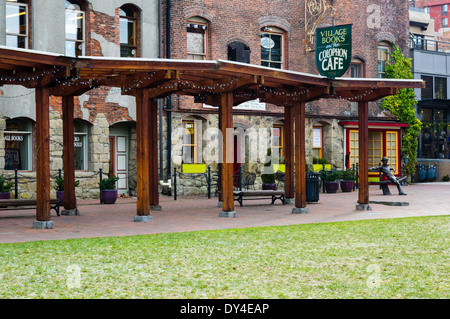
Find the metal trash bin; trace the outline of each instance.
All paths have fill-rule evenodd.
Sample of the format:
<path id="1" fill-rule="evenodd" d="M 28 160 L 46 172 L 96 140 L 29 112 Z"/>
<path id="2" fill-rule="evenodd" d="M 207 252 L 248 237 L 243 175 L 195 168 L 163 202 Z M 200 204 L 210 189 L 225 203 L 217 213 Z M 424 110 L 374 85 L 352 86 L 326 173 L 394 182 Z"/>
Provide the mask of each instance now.
<path id="1" fill-rule="evenodd" d="M 319 200 L 319 175 L 321 174 L 315 173 L 307 173 L 306 176 L 306 201 L 309 202 L 318 202 Z"/>

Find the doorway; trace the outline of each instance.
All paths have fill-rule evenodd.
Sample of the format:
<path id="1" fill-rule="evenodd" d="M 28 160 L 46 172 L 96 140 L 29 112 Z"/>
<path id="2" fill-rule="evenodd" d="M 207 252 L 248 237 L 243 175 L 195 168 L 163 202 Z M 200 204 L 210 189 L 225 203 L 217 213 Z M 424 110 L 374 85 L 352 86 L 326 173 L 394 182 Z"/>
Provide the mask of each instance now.
<path id="1" fill-rule="evenodd" d="M 129 176 L 128 168 L 129 158 L 129 145 L 130 139 L 129 126 L 125 123 L 120 123 L 114 125 L 110 127 L 110 132 L 109 143 L 110 152 L 109 161 L 110 159 L 109 172 L 110 176 L 114 175 L 120 179 L 116 183 L 118 194 L 122 194 L 129 195 L 129 182 L 128 184 Z"/>

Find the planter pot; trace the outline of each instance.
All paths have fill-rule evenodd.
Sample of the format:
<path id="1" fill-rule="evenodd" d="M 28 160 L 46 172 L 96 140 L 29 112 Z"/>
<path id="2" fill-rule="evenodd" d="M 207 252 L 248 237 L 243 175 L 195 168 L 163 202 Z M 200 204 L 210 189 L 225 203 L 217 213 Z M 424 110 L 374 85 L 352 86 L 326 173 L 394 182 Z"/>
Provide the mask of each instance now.
<path id="1" fill-rule="evenodd" d="M 64 191 L 56 191 L 56 196 L 59 201 L 59 205 L 64 205 Z"/>
<path id="2" fill-rule="evenodd" d="M 342 181 L 341 180 L 340 185 L 342 192 L 351 192 L 353 189 L 353 184 L 354 182 L 350 180 L 351 181 Z"/>
<path id="3" fill-rule="evenodd" d="M 10 199 L 10 193 L 8 192 L 0 192 L 0 199 Z"/>
<path id="4" fill-rule="evenodd" d="M 101 190 L 101 199 L 103 204 L 113 204 L 116 202 L 117 196 L 117 190 Z"/>
<path id="5" fill-rule="evenodd" d="M 339 187 L 339 183 L 337 182 L 326 182 L 325 184 L 325 188 L 327 193 L 336 193 Z"/>
<path id="6" fill-rule="evenodd" d="M 276 190 L 277 188 L 277 187 L 276 183 L 272 184 L 267 184 L 263 183 L 262 185 L 262 189 L 265 190 Z"/>

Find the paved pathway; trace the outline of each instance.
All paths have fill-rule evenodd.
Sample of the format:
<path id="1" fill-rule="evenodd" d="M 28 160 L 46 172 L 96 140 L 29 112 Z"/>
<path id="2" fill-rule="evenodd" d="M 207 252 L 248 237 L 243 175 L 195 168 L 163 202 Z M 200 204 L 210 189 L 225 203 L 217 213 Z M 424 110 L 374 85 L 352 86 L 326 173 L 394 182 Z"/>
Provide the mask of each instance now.
<path id="1" fill-rule="evenodd" d="M 370 201 L 408 201 L 410 206 L 389 206 L 371 203 L 372 211 L 357 211 L 355 208 L 358 192 L 329 194 L 320 193 L 320 203 L 308 204 L 310 214 L 291 214 L 293 205 L 282 205 L 278 200 L 275 205 L 270 205 L 270 200 L 255 200 L 244 202 L 243 208 L 235 201 L 236 218 L 228 218 L 218 217 L 221 209 L 217 205 L 217 197 L 213 197 L 209 200 L 205 197 L 178 197 L 177 202 L 171 197 L 162 196 L 160 200 L 163 211 L 152 211 L 153 221 L 145 223 L 132 222 L 136 212 L 136 198 L 118 199 L 115 205 L 100 205 L 98 200 L 79 200 L 80 216 L 57 216 L 52 210 L 53 230 L 41 230 L 31 229 L 36 214 L 34 209 L 20 210 L 0 210 L 0 243 L 22 242 L 44 240 L 57 240 L 75 238 L 117 236 L 219 229 L 264 226 L 347 221 L 354 220 L 373 219 L 450 214 L 450 183 L 424 183 L 402 187 L 408 196 L 398 196 L 396 188 L 391 186 L 392 196 L 384 196 L 377 186 L 370 186 Z"/>

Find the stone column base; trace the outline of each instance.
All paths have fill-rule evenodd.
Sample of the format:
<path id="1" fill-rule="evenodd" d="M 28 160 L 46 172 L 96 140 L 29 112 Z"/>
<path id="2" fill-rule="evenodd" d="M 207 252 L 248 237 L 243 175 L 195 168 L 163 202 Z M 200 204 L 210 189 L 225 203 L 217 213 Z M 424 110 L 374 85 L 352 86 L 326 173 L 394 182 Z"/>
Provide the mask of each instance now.
<path id="1" fill-rule="evenodd" d="M 222 211 L 219 213 L 219 217 L 233 218 L 236 217 L 236 212 L 234 211 Z"/>
<path id="2" fill-rule="evenodd" d="M 367 211 L 371 211 L 372 209 L 370 205 L 371 204 L 357 204 L 356 206 L 356 210 Z"/>
<path id="3" fill-rule="evenodd" d="M 61 215 L 70 216 L 80 216 L 79 210 L 77 209 L 65 209 L 61 211 Z"/>
<path id="4" fill-rule="evenodd" d="M 162 211 L 162 209 L 161 205 L 157 204 L 159 205 L 150 205 L 150 210 L 153 211 Z"/>
<path id="5" fill-rule="evenodd" d="M 153 221 L 153 217 L 151 216 L 134 216 L 134 217 L 133 221 L 136 222 L 149 222 Z"/>
<path id="6" fill-rule="evenodd" d="M 285 198 L 285 203 L 288 204 L 295 204 L 295 198 Z"/>
<path id="7" fill-rule="evenodd" d="M 53 221 L 34 221 L 33 224 L 33 229 L 53 229 Z"/>
<path id="8" fill-rule="evenodd" d="M 308 214 L 310 212 L 309 209 L 310 208 L 302 208 L 294 207 L 292 210 L 292 214 Z"/>

